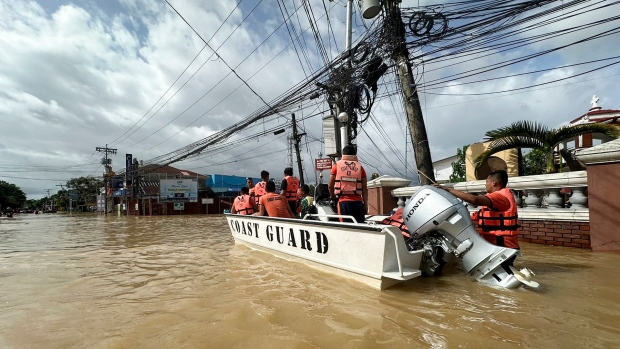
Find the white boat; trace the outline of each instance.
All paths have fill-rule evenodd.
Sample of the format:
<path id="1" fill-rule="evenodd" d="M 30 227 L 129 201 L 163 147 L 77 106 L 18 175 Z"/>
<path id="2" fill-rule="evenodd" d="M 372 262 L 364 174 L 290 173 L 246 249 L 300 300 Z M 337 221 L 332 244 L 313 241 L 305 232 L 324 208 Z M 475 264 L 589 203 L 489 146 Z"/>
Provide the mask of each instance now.
<path id="1" fill-rule="evenodd" d="M 423 251 L 408 251 L 400 230 L 394 226 L 359 223 L 343 223 L 304 219 L 292 219 L 230 214 L 226 216 L 235 242 L 247 245 L 252 248 L 270 252 L 282 257 L 295 260 L 323 270 L 357 280 L 379 289 L 384 289 L 397 283 L 421 276 L 420 265 Z"/>
<path id="2" fill-rule="evenodd" d="M 414 237 L 406 242 L 398 228 L 380 223 L 385 216 L 373 216 L 365 223 L 344 223 L 330 220 L 339 217 L 326 205 L 317 204 L 320 214 L 306 216 L 302 219 L 294 219 L 227 214 L 228 223 L 235 242 L 293 260 L 362 282 L 379 289 L 385 289 L 395 284 L 423 275 L 439 275 L 444 265 L 448 265 L 461 260 L 466 272 L 480 282 L 506 288 L 514 288 L 524 285 L 535 288 L 538 284 L 531 280 L 532 272 L 526 269 L 520 273 L 507 266 L 506 262 L 518 255 L 518 250 L 491 245 L 475 231 L 467 209 L 460 200 L 443 190 L 430 186 L 422 186 L 407 202 L 403 215 L 408 228 Z"/>

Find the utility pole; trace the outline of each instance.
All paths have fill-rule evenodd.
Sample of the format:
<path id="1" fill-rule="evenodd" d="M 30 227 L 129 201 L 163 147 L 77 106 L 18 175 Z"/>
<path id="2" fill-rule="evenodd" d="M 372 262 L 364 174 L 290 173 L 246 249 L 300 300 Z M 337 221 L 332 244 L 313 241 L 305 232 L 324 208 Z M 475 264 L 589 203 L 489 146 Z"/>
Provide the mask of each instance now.
<path id="1" fill-rule="evenodd" d="M 62 184 L 59 184 L 54 186 L 58 186 L 62 188 L 60 189 L 64 191 L 64 185 Z M 68 196 L 68 193 L 64 194 L 67 196 Z"/>
<path id="2" fill-rule="evenodd" d="M 295 149 L 297 158 L 298 172 L 300 181 L 300 185 L 304 185 L 304 178 L 303 174 L 302 163 L 300 154 L 299 145 L 302 136 L 306 135 L 306 133 L 305 132 L 300 134 L 297 133 L 297 128 L 295 116 L 295 113 L 292 113 L 293 138 L 295 142 Z"/>
<path id="3" fill-rule="evenodd" d="M 393 0 L 389 0 L 384 2 L 386 34 L 390 37 L 384 38 L 392 43 L 391 59 L 395 62 L 396 68 L 401 84 L 401 89 L 403 94 L 411 138 L 417 169 L 423 174 L 420 178 L 421 185 L 430 184 L 435 180 L 427 134 L 420 103 L 417 91 L 417 87 L 413 77 L 411 65 L 408 58 L 409 54 L 406 44 L 405 32 L 405 28 L 397 1 Z"/>
<path id="4" fill-rule="evenodd" d="M 105 201 L 104 202 L 104 214 L 107 215 L 107 188 L 111 171 L 111 159 L 108 159 L 108 154 L 116 154 L 117 149 L 108 148 L 107 143 L 105 147 L 96 147 L 96 151 L 104 153 L 104 157 L 102 160 L 102 164 L 105 166 L 106 172 L 104 175 L 104 192 L 105 190 L 104 197 Z"/>
<path id="5" fill-rule="evenodd" d="M 292 134 L 291 136 L 287 136 L 287 140 L 289 141 L 289 150 L 288 159 L 289 167 L 291 167 L 292 169 L 293 163 L 293 143 L 294 137 Z"/>

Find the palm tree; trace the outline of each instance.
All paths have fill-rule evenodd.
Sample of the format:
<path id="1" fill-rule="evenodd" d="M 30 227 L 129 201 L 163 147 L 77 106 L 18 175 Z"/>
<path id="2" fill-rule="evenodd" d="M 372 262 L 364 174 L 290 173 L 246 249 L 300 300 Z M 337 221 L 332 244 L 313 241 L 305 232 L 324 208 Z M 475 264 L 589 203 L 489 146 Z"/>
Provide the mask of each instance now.
<path id="1" fill-rule="evenodd" d="M 554 149 L 561 143 L 581 135 L 592 133 L 597 133 L 604 134 L 614 139 L 620 137 L 620 128 L 613 125 L 595 123 L 571 125 L 563 126 L 556 129 L 550 129 L 541 123 L 529 121 L 517 121 L 508 126 L 489 131 L 485 134 L 487 141 L 491 141 L 489 148 L 474 160 L 478 166 L 492 155 L 498 152 L 510 149 L 519 148 L 527 148 L 540 149 L 545 153 L 547 160 L 547 173 L 551 173 L 556 172 L 553 155 Z"/>

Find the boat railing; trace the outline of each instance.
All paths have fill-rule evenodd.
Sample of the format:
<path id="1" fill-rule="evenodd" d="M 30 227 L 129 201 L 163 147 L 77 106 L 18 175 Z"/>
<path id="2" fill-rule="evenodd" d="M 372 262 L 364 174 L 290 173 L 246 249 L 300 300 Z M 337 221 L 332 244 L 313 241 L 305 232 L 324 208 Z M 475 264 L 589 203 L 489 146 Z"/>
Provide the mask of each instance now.
<path id="1" fill-rule="evenodd" d="M 351 219 L 354 223 L 358 223 L 356 219 L 353 216 L 347 215 L 327 214 L 307 214 L 301 219 L 305 220 L 308 218 L 314 217 L 321 218 L 334 218 L 341 219 L 339 218 L 346 219 Z M 346 223 L 348 222 L 343 222 Z"/>
<path id="2" fill-rule="evenodd" d="M 393 238 L 396 255 L 397 262 L 399 274 L 402 277 L 404 277 L 402 262 L 399 249 L 399 244 L 397 239 L 403 240 L 402 236 L 403 235 L 399 232 L 398 236 L 388 228 L 385 228 L 381 231 L 389 235 Z"/>

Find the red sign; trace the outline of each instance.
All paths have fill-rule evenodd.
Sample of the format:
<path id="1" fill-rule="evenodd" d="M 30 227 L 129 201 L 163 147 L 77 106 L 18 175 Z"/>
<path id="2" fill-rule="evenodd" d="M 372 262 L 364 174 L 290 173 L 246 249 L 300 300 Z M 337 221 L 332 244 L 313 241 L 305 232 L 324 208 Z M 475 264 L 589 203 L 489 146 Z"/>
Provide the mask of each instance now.
<path id="1" fill-rule="evenodd" d="M 325 158 L 323 159 L 315 159 L 315 169 L 319 171 L 322 170 L 331 170 L 332 166 L 332 159 L 330 158 Z"/>

